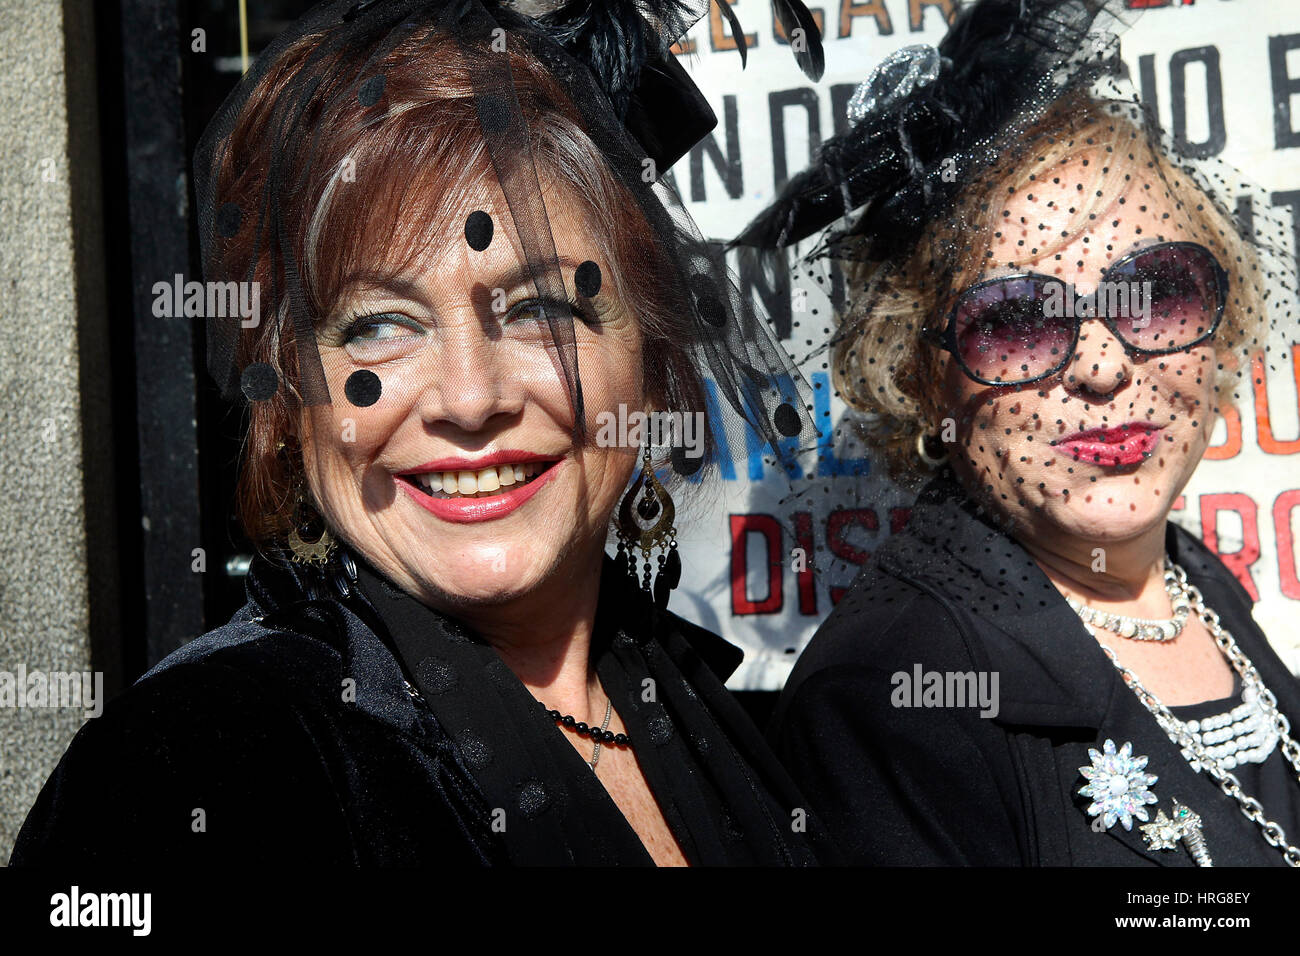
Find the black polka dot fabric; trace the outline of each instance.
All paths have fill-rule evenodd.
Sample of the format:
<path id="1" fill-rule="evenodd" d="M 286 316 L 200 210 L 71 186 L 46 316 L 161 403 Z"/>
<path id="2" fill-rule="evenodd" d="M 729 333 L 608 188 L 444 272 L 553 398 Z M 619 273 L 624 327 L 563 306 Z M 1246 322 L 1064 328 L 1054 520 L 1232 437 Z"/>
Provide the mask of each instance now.
<path id="1" fill-rule="evenodd" d="M 602 280 L 601 270 L 598 264 L 589 260 L 580 264 L 575 273 L 575 286 L 579 295 L 588 298 L 593 298 L 600 292 Z"/>
<path id="2" fill-rule="evenodd" d="M 789 267 L 795 282 L 791 351 L 817 387 L 833 392 L 843 409 L 821 400 L 819 466 L 797 481 L 793 510 L 829 507 L 865 532 L 887 536 L 905 519 L 909 500 L 940 469 L 950 466 L 976 503 L 1014 538 L 1043 520 L 1078 530 L 1103 519 L 1115 527 L 1167 515 L 1212 441 L 1217 422 L 1253 401 L 1256 362 L 1277 379 L 1288 379 L 1292 344 L 1300 339 L 1293 227 L 1269 193 L 1239 171 L 1162 130 L 1122 69 L 1119 48 L 1129 11 L 1119 2 L 1018 4 L 984 0 L 965 14 L 981 28 L 952 30 L 941 58 L 922 46 L 898 52 L 892 67 L 864 78 L 864 98 L 848 125 L 735 240 L 777 273 Z M 819 571 L 847 580 L 866 556 L 842 535 L 807 538 Z M 844 462 L 859 461 L 864 480 L 843 481 Z M 898 70 L 926 78 L 911 85 L 886 83 Z M 784 413 L 777 409 L 773 426 L 786 435 Z"/>
<path id="3" fill-rule="evenodd" d="M 465 729 L 456 739 L 467 762 L 472 768 L 481 770 L 486 767 L 492 762 L 494 755 L 493 749 L 478 735 L 472 731 Z"/>
<path id="4" fill-rule="evenodd" d="M 278 389 L 279 381 L 275 370 L 267 363 L 258 362 L 248 365 L 241 376 L 241 389 L 249 402 L 265 401 L 273 397 Z"/>
<path id="5" fill-rule="evenodd" d="M 593 440 L 577 351 L 606 319 L 630 314 L 645 324 L 645 393 L 660 397 L 671 414 L 705 416 L 703 461 L 674 460 L 673 475 L 695 478 L 748 463 L 752 449 L 796 475 L 816 433 L 813 390 L 780 344 L 754 296 L 743 292 L 713 243 L 702 236 L 663 171 L 713 128 L 688 77 L 627 59 L 623 50 L 666 50 L 706 12 L 702 4 L 657 7 L 654 16 L 634 15 L 623 25 L 633 33 L 608 56 L 588 40 L 584 6 L 558 7 L 540 21 L 493 3 L 471 0 L 449 18 L 442 5 L 382 1 L 317 7 L 291 25 L 259 56 L 203 134 L 194 169 L 206 279 L 260 284 L 262 313 L 254 324 L 229 315 L 208 316 L 208 364 L 226 399 L 236 399 L 245 366 L 259 360 L 293 372 L 285 392 L 320 410 L 344 398 L 355 410 L 375 406 L 394 357 L 403 353 L 401 394 L 416 394 L 446 369 L 432 347 L 411 358 L 419 330 L 385 320 L 354 330 L 345 324 L 377 317 L 351 314 L 359 291 L 331 287 L 343 268 L 370 278 L 386 273 L 388 246 L 419 247 L 409 223 L 427 221 L 432 242 L 420 256 L 469 253 L 470 287 L 487 291 L 429 304 L 426 317 L 471 307 L 483 316 L 483 335 L 496 343 L 502 374 L 530 366 L 532 348 L 550 348 L 579 443 Z M 573 125 L 594 145 L 600 181 L 577 185 L 551 138 Z M 463 214 L 463 248 L 447 250 L 458 237 L 421 203 L 432 195 L 474 197 Z M 605 209 L 589 238 L 559 227 L 598 190 Z M 820 43 L 811 29 L 795 58 L 810 75 L 820 74 Z M 542 316 L 547 340 L 519 334 L 517 305 Z M 430 143 L 462 149 L 455 162 L 428 164 Z M 353 427 L 364 434 L 374 420 L 354 415 Z M 614 242 L 629 223 L 644 234 Z M 629 110 L 631 102 L 661 101 L 657 108 Z M 594 261 L 592 247 L 619 253 Z M 803 5 L 786 1 L 782 10 L 791 15 Z M 470 97 L 452 92 L 468 82 Z M 440 68 L 456 78 L 443 84 Z"/>
<path id="6" fill-rule="evenodd" d="M 774 423 L 781 434 L 792 437 L 798 434 L 802 426 L 799 416 L 792 406 L 788 404 L 779 405 L 774 414 Z"/>
<path id="7" fill-rule="evenodd" d="M 614 761 L 635 759 L 691 864 L 809 864 L 814 840 L 826 839 L 814 818 L 807 833 L 796 833 L 786 824 L 797 799 L 765 749 L 755 750 L 752 724 L 737 725 L 738 709 L 697 648 L 719 640 L 663 612 L 652 621 L 646 597 L 608 566 L 602 577 L 591 656 L 600 683 L 631 743 L 631 751 L 616 743 L 603 748 L 597 776 L 590 768 L 591 743 L 551 715 L 552 702 L 525 686 L 488 642 L 409 595 L 359 557 L 355 559 L 358 612 L 383 626 L 380 634 L 420 695 L 414 701 L 424 718 L 449 729 L 486 802 L 511 861 L 518 864 L 647 865 L 652 859 L 601 783 Z M 570 722 L 600 726 L 600 713 L 574 712 Z M 745 834 L 743 839 L 730 839 L 718 829 L 723 813 L 731 815 L 728 832 Z"/>
<path id="8" fill-rule="evenodd" d="M 679 447 L 673 449 L 670 456 L 671 465 L 675 473 L 682 477 L 688 477 L 697 473 L 703 465 L 704 461 L 703 456 L 688 456 L 684 448 Z"/>
<path id="9" fill-rule="evenodd" d="M 481 210 L 476 210 L 467 217 L 465 225 L 465 235 L 467 243 L 473 250 L 481 252 L 487 249 L 491 243 L 494 232 L 494 225 L 490 214 Z"/>
<path id="10" fill-rule="evenodd" d="M 517 804 L 524 817 L 531 820 L 549 808 L 551 804 L 550 796 L 544 784 L 537 780 L 527 780 L 518 785 L 517 792 Z"/>
<path id="11" fill-rule="evenodd" d="M 373 372 L 367 369 L 361 369 L 352 373 L 346 381 L 345 392 L 348 399 L 354 406 L 362 408 L 371 406 L 378 402 L 382 392 L 382 384 L 378 376 Z"/>
<path id="12" fill-rule="evenodd" d="M 363 82 L 359 88 L 357 94 L 360 105 L 364 107 L 374 106 L 383 96 L 386 81 L 384 75 L 376 75 Z"/>
<path id="13" fill-rule="evenodd" d="M 431 657 L 424 660 L 420 663 L 418 674 L 421 680 L 421 687 L 425 687 L 434 694 L 442 694 L 454 689 L 458 685 L 459 679 L 453 663 L 443 658 Z"/>

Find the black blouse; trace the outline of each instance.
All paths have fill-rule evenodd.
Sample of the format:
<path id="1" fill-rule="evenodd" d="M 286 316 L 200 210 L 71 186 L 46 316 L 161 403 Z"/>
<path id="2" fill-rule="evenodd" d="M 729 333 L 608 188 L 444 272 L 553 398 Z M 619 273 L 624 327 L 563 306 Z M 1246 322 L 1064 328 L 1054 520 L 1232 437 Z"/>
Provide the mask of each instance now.
<path id="1" fill-rule="evenodd" d="M 102 863 L 426 865 L 528 864 L 649 865 L 652 859 L 590 768 L 495 652 L 465 627 L 410 598 L 360 561 L 352 577 L 341 560 L 324 571 L 257 559 L 248 576 L 249 603 L 226 624 L 173 653 L 81 728 L 28 815 L 12 854 L 12 865 Z M 740 661 L 740 652 L 716 636 L 651 606 L 605 563 L 592 652 L 599 677 L 625 722 L 647 781 L 685 856 L 693 864 L 813 865 L 821 833 L 789 778 L 722 682 Z"/>
<path id="2" fill-rule="evenodd" d="M 715 636 L 667 614 L 654 621 L 650 604 L 606 565 L 590 654 L 600 681 L 626 725 L 636 759 L 686 859 L 693 865 L 746 864 L 807 864 L 814 861 L 808 842 L 793 825 L 795 809 L 803 803 L 765 744 L 701 655 L 710 655 L 714 667 L 728 674 L 739 662 L 739 652 Z M 399 589 L 360 560 L 357 581 L 391 636 L 404 670 L 423 701 L 458 744 L 500 824 L 510 859 L 518 864 L 651 865 L 651 858 L 597 777 L 543 708 L 487 643 Z"/>
<path id="3" fill-rule="evenodd" d="M 1108 740 L 1148 759 L 1145 772 L 1157 776 L 1148 813 L 1171 812 L 1173 797 L 1199 814 L 1214 865 L 1284 865 L 1283 857 L 1207 774 L 1195 772 L 1131 690 L 1061 595 L 1018 543 L 977 508 L 948 469 L 920 494 L 906 527 L 878 550 L 804 650 L 782 694 L 771 731 L 778 752 L 849 861 L 863 864 L 1049 866 L 1124 865 L 1192 866 L 1187 849 L 1153 850 L 1144 842 L 1140 819 L 1095 830 L 1081 770 Z M 1232 634 L 1294 726 L 1300 726 L 1300 683 L 1279 659 L 1251 617 L 1249 595 L 1226 567 L 1198 539 L 1169 522 L 1165 547 Z M 1277 750 L 1262 764 L 1238 768 L 1237 775 L 1294 844 L 1300 845 L 1300 780 Z M 898 691 L 918 674 L 952 676 L 954 691 L 998 677 L 995 708 L 968 699 L 932 700 Z M 1196 705 L 1191 716 L 1229 709 L 1223 701 Z"/>

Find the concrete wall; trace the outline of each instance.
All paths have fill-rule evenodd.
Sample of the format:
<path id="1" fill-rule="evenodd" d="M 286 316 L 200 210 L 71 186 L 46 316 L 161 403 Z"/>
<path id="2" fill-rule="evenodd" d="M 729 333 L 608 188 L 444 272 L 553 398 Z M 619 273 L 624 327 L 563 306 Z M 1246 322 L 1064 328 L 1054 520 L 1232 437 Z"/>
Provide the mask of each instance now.
<path id="1" fill-rule="evenodd" d="M 91 646 L 113 648 L 115 637 L 111 439 L 106 329 L 92 0 L 0 0 L 0 279 L 0 548 L 0 673 L 91 670 Z M 0 862 L 7 861 L 19 827 L 45 780 L 86 715 L 81 708 L 0 706 Z M 99 661 L 101 671 L 108 666 L 106 690 L 119 681 L 108 658 Z"/>

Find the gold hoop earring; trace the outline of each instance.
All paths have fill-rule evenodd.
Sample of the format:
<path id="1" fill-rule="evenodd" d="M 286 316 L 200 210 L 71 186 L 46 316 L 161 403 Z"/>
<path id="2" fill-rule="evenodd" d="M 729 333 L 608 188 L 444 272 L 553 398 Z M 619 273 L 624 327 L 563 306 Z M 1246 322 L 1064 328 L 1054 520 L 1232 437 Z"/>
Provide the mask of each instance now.
<path id="1" fill-rule="evenodd" d="M 641 471 L 621 500 L 615 531 L 618 540 L 616 566 L 661 609 L 666 609 L 670 593 L 680 582 L 681 565 L 673 523 L 675 507 L 670 495 L 654 474 L 648 445 L 643 451 Z M 639 582 L 634 548 L 640 549 L 643 572 Z M 652 558 L 656 547 L 660 552 L 657 557 L 657 571 L 652 584 L 651 572 L 656 563 Z"/>
<path id="2" fill-rule="evenodd" d="M 328 563 L 336 548 L 337 541 L 320 515 L 311 506 L 301 484 L 297 488 L 291 527 L 288 536 L 288 542 L 291 552 L 291 560 L 300 564 L 322 566 Z M 304 539 L 303 532 L 310 533 L 315 525 L 319 525 L 320 529 L 319 535 L 313 540 Z"/>
<path id="3" fill-rule="evenodd" d="M 946 446 L 942 444 L 937 436 L 928 435 L 924 432 L 919 432 L 916 438 L 916 447 L 917 455 L 926 466 L 932 469 L 936 469 L 946 463 L 948 456 Z M 936 455 L 931 452 L 932 442 L 939 443 L 942 450 L 942 454 Z"/>

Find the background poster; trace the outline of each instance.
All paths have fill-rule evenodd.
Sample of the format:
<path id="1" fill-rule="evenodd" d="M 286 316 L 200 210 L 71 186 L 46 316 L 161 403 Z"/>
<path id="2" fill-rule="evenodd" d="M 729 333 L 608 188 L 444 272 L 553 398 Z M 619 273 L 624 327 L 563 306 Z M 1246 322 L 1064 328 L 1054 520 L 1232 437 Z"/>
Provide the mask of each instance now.
<path id="1" fill-rule="evenodd" d="M 677 523 L 684 573 L 671 607 L 745 648 L 746 661 L 729 684 L 734 689 L 779 690 L 795 658 L 862 562 L 904 522 L 914 494 L 892 484 L 858 449 L 828 447 L 815 476 L 818 492 L 790 500 L 785 478 L 767 472 L 758 454 L 684 506 Z M 716 9 L 689 32 L 681 58 L 720 118 L 714 133 L 671 171 L 679 192 L 707 237 L 731 239 L 809 159 L 821 141 L 844 127 L 847 98 L 882 58 L 904 45 L 939 42 L 959 4 L 949 0 L 843 0 L 809 4 L 823 27 L 827 73 L 815 87 L 799 72 L 772 19 L 769 0 L 738 0 L 732 5 L 749 35 L 748 66 L 744 71 Z M 1121 34 L 1122 54 L 1135 86 L 1157 99 L 1161 125 L 1236 167 L 1269 191 L 1276 213 L 1300 232 L 1300 4 L 1287 0 L 1130 0 L 1132 26 Z M 1219 422 L 1212 449 L 1172 511 L 1172 518 L 1210 544 L 1256 599 L 1255 618 L 1292 671 L 1300 672 L 1300 579 L 1297 575 L 1297 533 L 1300 529 L 1300 352 L 1278 373 L 1265 369 L 1253 392 Z M 732 262 L 733 269 L 764 303 L 778 332 L 816 388 L 818 424 L 829 437 L 844 409 L 833 399 L 822 346 L 829 304 L 817 288 L 764 289 Z M 811 558 L 805 571 L 790 556 L 797 547 Z"/>

